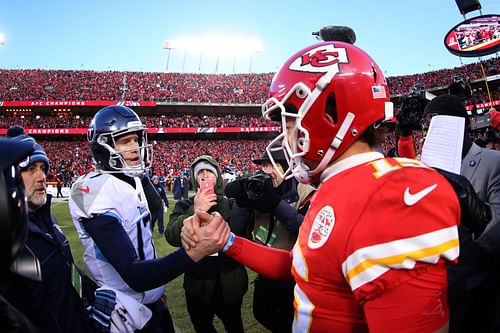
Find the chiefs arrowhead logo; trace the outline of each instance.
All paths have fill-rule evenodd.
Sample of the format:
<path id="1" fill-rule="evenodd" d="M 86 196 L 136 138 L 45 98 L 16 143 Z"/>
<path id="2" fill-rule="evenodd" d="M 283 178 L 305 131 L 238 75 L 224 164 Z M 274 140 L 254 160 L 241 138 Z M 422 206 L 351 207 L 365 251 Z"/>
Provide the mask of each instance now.
<path id="1" fill-rule="evenodd" d="M 330 71 L 339 72 L 338 63 L 348 63 L 347 53 L 345 48 L 337 48 L 330 44 L 331 45 L 322 45 L 308 51 L 298 57 L 290 64 L 289 68 L 290 70 L 307 72 L 317 72 L 322 73 Z"/>

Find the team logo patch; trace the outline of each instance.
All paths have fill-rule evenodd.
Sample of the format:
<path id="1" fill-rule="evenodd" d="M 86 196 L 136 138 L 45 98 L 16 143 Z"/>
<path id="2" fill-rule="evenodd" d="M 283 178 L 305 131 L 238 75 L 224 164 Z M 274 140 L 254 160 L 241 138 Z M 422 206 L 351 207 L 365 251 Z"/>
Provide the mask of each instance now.
<path id="1" fill-rule="evenodd" d="M 330 206 L 324 206 L 318 213 L 315 218 L 309 235 L 308 242 L 308 247 L 312 249 L 316 249 L 321 247 L 325 244 L 329 237 L 334 227 L 335 223 L 335 216 L 333 208 Z"/>
<path id="2" fill-rule="evenodd" d="M 325 73 L 330 71 L 339 72 L 339 63 L 348 63 L 347 53 L 345 48 L 337 48 L 330 44 L 331 45 L 323 45 L 310 50 L 306 52 L 294 60 L 289 66 L 290 70 L 308 72 Z"/>
<path id="3" fill-rule="evenodd" d="M 87 138 L 88 142 L 92 142 L 94 140 L 96 132 L 95 125 L 93 122 L 88 129 L 87 134 Z"/>

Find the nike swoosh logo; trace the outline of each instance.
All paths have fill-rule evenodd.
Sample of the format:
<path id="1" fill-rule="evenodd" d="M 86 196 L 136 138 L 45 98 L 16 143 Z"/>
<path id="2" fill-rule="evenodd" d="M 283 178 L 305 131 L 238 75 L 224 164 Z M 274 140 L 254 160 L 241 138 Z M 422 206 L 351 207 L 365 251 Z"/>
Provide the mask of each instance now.
<path id="1" fill-rule="evenodd" d="M 84 187 L 86 188 L 79 188 L 78 190 L 85 193 L 89 193 L 90 191 L 90 190 L 89 186 Z"/>
<path id="2" fill-rule="evenodd" d="M 411 188 L 407 187 L 404 193 L 404 201 L 407 206 L 413 206 L 435 189 L 437 186 L 437 184 L 434 184 L 414 194 L 410 193 L 410 189 Z"/>

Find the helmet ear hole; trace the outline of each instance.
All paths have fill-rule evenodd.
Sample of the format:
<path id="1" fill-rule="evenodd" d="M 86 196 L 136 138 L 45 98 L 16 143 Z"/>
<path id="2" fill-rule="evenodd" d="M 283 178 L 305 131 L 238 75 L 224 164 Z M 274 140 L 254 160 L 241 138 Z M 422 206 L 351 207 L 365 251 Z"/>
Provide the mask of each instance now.
<path id="1" fill-rule="evenodd" d="M 298 98 L 303 99 L 307 97 L 307 94 L 305 90 L 300 88 L 296 92 L 297 97 L 300 97 Z"/>
<path id="2" fill-rule="evenodd" d="M 338 120 L 337 106 L 336 101 L 335 95 L 336 94 L 332 93 L 327 97 L 326 101 L 325 110 L 325 117 L 328 121 L 334 125 L 337 124 Z"/>

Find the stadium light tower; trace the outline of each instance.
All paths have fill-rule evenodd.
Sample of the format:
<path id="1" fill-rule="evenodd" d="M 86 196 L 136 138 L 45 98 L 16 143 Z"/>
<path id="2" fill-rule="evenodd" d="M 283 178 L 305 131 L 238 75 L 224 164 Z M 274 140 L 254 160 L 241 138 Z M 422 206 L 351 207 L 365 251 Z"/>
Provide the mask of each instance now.
<path id="1" fill-rule="evenodd" d="M 200 58 L 198 68 L 200 71 L 203 55 L 212 56 L 216 57 L 215 72 L 218 72 L 219 62 L 221 57 L 233 57 L 233 72 L 235 65 L 235 57 L 239 56 L 248 55 L 252 58 L 253 53 L 262 52 L 260 40 L 236 37 L 218 36 L 201 36 L 203 37 L 191 38 L 181 38 L 164 41 L 164 49 L 168 49 L 167 62 L 167 71 L 171 49 L 184 49 L 183 71 L 186 59 L 186 53 L 188 50 L 198 52 L 200 52 Z M 252 59 L 250 57 L 250 72 Z"/>
<path id="2" fill-rule="evenodd" d="M 261 53 L 263 51 L 261 46 L 260 43 L 255 47 L 255 49 L 254 50 L 250 52 L 249 70 L 249 74 L 250 72 L 251 74 L 252 70 L 253 54 Z"/>
<path id="3" fill-rule="evenodd" d="M 172 41 L 168 40 L 165 40 L 163 46 L 164 49 L 167 49 L 167 56 L 166 67 L 166 71 L 168 71 L 169 62 L 171 49 L 172 49 Z"/>

